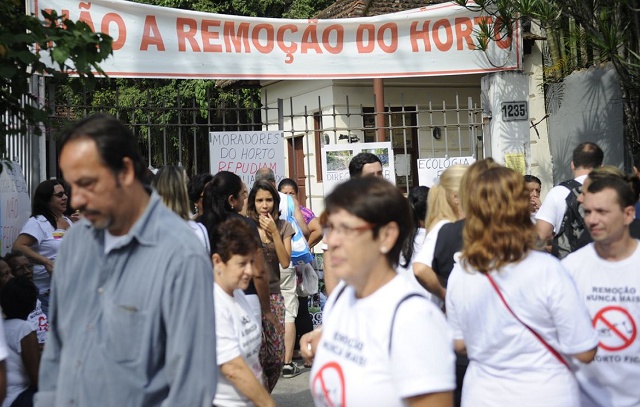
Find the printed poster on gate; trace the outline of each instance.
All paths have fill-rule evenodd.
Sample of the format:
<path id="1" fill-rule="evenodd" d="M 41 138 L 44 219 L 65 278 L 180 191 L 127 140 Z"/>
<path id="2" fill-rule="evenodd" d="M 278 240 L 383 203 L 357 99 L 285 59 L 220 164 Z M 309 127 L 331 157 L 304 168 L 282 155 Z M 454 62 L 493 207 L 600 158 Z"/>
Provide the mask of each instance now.
<path id="1" fill-rule="evenodd" d="M 449 167 L 455 165 L 472 165 L 476 160 L 473 156 L 468 156 L 466 157 L 432 158 L 418 159 L 418 173 L 419 185 L 426 186 L 430 188 L 439 182 L 440 175 Z"/>
<path id="2" fill-rule="evenodd" d="M 249 189 L 253 186 L 256 171 L 263 167 L 271 168 L 275 174 L 277 184 L 285 177 L 284 162 L 284 133 L 279 131 L 241 131 L 233 132 L 209 132 L 210 168 L 211 173 L 215 174 L 221 171 L 230 171 L 241 177 Z"/>
<path id="3" fill-rule="evenodd" d="M 326 196 L 334 189 L 336 185 L 349 179 L 349 163 L 354 156 L 361 152 L 368 152 L 377 155 L 381 160 L 383 167 L 383 177 L 395 185 L 395 180 L 396 176 L 394 154 L 390 142 L 376 142 L 374 143 L 355 143 L 326 145 L 322 149 L 322 162 L 323 180 L 324 196 Z"/>
<path id="4" fill-rule="evenodd" d="M 0 241 L 0 256 L 4 256 L 11 251 L 13 243 L 19 234 L 22 228 L 30 216 L 31 210 L 31 206 L 28 188 L 20 166 L 17 162 L 1 161 L 2 171 L 0 174 L 0 228 L 1 232 Z"/>
<path id="5" fill-rule="evenodd" d="M 522 36 L 518 21 L 513 26 L 513 36 L 490 41 L 486 50 L 479 52 L 477 34 L 482 25 L 497 26 L 492 17 L 451 2 L 447 2 L 389 14 L 367 17 L 336 19 L 293 19 L 235 16 L 156 6 L 121 0 L 26 0 L 27 12 L 42 18 L 41 10 L 55 11 L 73 21 L 83 20 L 92 30 L 110 35 L 113 39 L 113 55 L 99 65 L 110 78 L 127 77 L 203 79 L 305 79 L 342 79 L 414 77 L 475 74 L 522 69 Z M 41 60 L 52 65 L 46 49 Z"/>

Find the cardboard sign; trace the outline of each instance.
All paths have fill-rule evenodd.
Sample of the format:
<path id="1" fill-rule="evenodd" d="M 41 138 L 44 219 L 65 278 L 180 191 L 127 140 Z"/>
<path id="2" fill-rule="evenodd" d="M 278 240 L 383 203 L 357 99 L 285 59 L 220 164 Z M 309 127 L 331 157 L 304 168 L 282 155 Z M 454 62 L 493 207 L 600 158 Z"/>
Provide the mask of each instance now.
<path id="1" fill-rule="evenodd" d="M 241 177 L 249 189 L 252 187 L 256 173 L 260 168 L 267 167 L 272 169 L 276 176 L 276 184 L 285 177 L 284 158 L 283 133 L 278 131 L 245 131 L 243 132 L 210 132 L 209 137 L 210 159 L 210 170 L 212 174 L 222 171 L 230 171 Z"/>
<path id="2" fill-rule="evenodd" d="M 448 158 L 438 158 L 418 159 L 418 172 L 419 184 L 422 186 L 426 186 L 430 188 L 434 185 L 438 183 L 440 175 L 449 167 L 455 165 L 472 165 L 476 160 L 474 157 L 452 157 Z"/>
<path id="3" fill-rule="evenodd" d="M 20 166 L 16 162 L 2 161 L 2 173 L 0 173 L 0 228 L 2 232 L 0 238 L 0 255 L 3 256 L 10 252 L 13 244 L 30 215 L 31 211 L 31 206 L 29 192 Z"/>

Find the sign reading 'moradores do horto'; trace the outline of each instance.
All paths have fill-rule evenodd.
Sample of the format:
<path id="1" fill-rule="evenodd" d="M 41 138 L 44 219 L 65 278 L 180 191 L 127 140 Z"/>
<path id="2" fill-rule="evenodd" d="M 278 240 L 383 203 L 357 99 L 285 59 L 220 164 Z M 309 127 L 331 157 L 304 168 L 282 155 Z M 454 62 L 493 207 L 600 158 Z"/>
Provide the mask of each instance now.
<path id="1" fill-rule="evenodd" d="M 41 16 L 40 10 L 53 10 L 74 20 L 84 20 L 94 31 L 109 34 L 113 39 L 113 56 L 99 65 L 111 77 L 245 79 L 329 79 L 441 76 L 480 73 L 522 69 L 522 40 L 519 26 L 513 28 L 514 37 L 490 42 L 486 52 L 476 52 L 477 32 L 482 24 L 494 24 L 493 17 L 469 10 L 452 2 L 438 4 L 402 12 L 370 17 L 317 20 L 278 19 L 224 15 L 161 7 L 120 0 L 27 0 L 27 12 Z M 44 56 L 43 63 L 51 60 Z"/>
<path id="2" fill-rule="evenodd" d="M 285 177 L 284 160 L 283 133 L 279 131 L 239 131 L 237 132 L 209 132 L 210 168 L 211 173 L 215 174 L 221 171 L 230 171 L 240 176 L 250 189 L 254 181 L 254 177 L 257 170 L 263 167 L 267 167 L 273 170 L 276 176 L 277 183 Z"/>

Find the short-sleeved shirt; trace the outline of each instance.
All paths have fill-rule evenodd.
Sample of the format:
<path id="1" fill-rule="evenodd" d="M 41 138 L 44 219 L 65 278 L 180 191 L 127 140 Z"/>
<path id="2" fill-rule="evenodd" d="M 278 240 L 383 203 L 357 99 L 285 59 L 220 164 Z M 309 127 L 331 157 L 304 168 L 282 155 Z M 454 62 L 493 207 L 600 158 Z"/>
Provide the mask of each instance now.
<path id="1" fill-rule="evenodd" d="M 274 242 L 273 241 L 267 244 L 263 243 L 262 245 L 267 263 L 270 269 L 269 280 L 270 294 L 277 294 L 281 292 L 280 285 L 280 263 L 279 263 Z M 294 235 L 294 230 L 290 223 L 283 219 L 279 219 L 275 222 L 282 239 L 289 238 Z"/>
<path id="2" fill-rule="evenodd" d="M 10 319 L 4 321 L 4 331 L 9 350 L 9 354 L 6 361 L 7 379 L 7 394 L 1 407 L 9 407 L 17 397 L 21 393 L 28 388 L 31 384 L 27 374 L 25 368 L 22 358 L 22 353 L 21 342 L 24 337 L 34 331 L 30 323 L 27 321 L 19 319 Z"/>
<path id="3" fill-rule="evenodd" d="M 535 216 L 536 220 L 541 220 L 545 221 L 553 226 L 553 234 L 557 233 L 561 227 L 563 218 L 567 208 L 565 199 L 571 191 L 570 189 L 561 185 L 557 185 L 551 189 L 545 198 L 540 208 Z M 583 184 L 588 175 L 583 175 L 574 179 L 581 184 Z"/>
<path id="4" fill-rule="evenodd" d="M 24 234 L 33 237 L 37 241 L 30 247 L 39 254 L 55 262 L 61 243 L 66 232 L 64 229 L 55 229 L 45 217 L 40 214 L 35 217 L 30 217 L 25 224 L 19 234 Z M 47 292 L 50 288 L 50 275 L 46 270 L 44 265 L 38 264 L 34 264 L 33 273 L 33 281 L 40 293 Z M 67 217 L 62 217 L 71 225 L 72 223 Z"/>
<path id="5" fill-rule="evenodd" d="M 300 209 L 304 220 L 307 225 L 313 220 L 316 216 L 310 209 L 304 206 L 300 205 Z"/>
<path id="6" fill-rule="evenodd" d="M 233 292 L 233 296 L 228 295 L 219 285 L 215 284 L 214 290 L 216 325 L 216 353 L 218 367 L 236 358 L 240 355 L 258 381 L 262 384 L 262 368 L 260 364 L 259 356 L 262 334 L 261 321 L 255 318 L 243 291 L 238 289 Z M 220 374 L 213 404 L 221 407 L 252 406 L 251 402 L 222 374 Z"/>
<path id="7" fill-rule="evenodd" d="M 640 391 L 638 387 L 640 380 L 640 337 L 637 332 L 640 327 L 640 241 L 637 241 L 637 247 L 631 256 L 620 261 L 608 261 L 598 257 L 593 242 L 566 257 L 561 261 L 574 279 L 582 302 L 586 304 L 593 324 L 596 328 L 599 335 L 599 348 L 594 361 L 587 365 L 581 363 L 576 373 L 581 389 L 581 407 L 625 407 L 640 406 Z"/>
<path id="8" fill-rule="evenodd" d="M 538 406 L 579 407 L 578 385 L 573 374 L 520 322 L 510 313 L 485 275 L 456 263 L 449 278 L 446 299 L 447 318 L 453 330 L 454 339 L 464 339 L 470 363 L 464 380 L 462 405 L 473 406 Z M 542 337 L 551 346 L 563 354 L 577 354 L 594 348 L 597 344 L 597 336 L 585 307 L 570 276 L 557 259 L 546 253 L 531 251 L 519 263 L 510 263 L 499 270 L 490 272 L 507 303 L 516 315 Z"/>
<path id="9" fill-rule="evenodd" d="M 398 275 L 366 298 L 357 298 L 354 289 L 342 282 L 334 290 L 323 311 L 323 334 L 316 353 L 310 377 L 311 392 L 316 405 L 377 406 L 406 406 L 404 399 L 425 394 L 450 391 L 455 388 L 454 357 L 451 336 L 442 312 L 438 309 L 415 288 L 408 279 Z"/>

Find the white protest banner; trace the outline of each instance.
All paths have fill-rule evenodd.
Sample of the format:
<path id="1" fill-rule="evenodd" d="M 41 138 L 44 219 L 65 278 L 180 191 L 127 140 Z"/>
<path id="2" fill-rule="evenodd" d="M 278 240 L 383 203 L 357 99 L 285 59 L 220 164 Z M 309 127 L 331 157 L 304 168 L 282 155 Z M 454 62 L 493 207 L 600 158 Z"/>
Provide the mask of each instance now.
<path id="1" fill-rule="evenodd" d="M 374 143 L 358 143 L 327 145 L 322 148 L 322 160 L 323 182 L 324 196 L 326 196 L 334 189 L 336 185 L 349 179 L 349 163 L 354 156 L 362 152 L 368 152 L 374 154 L 380 158 L 383 168 L 383 177 L 395 185 L 395 163 L 393 150 L 390 142 L 376 142 Z"/>
<path id="2" fill-rule="evenodd" d="M 418 159 L 417 163 L 419 183 L 422 186 L 426 186 L 430 188 L 437 183 L 441 174 L 449 167 L 455 165 L 472 165 L 477 160 L 473 157 L 451 157 L 449 158 L 438 158 Z"/>
<path id="3" fill-rule="evenodd" d="M 253 186 L 255 172 L 262 167 L 269 167 L 275 172 L 277 182 L 285 177 L 284 158 L 283 133 L 278 131 L 241 131 L 237 132 L 209 132 L 210 170 L 212 174 L 222 171 L 230 171 L 241 177 L 249 189 Z"/>
<path id="4" fill-rule="evenodd" d="M 0 227 L 2 232 L 0 238 L 0 255 L 3 256 L 10 252 L 13 244 L 30 215 L 31 211 L 31 207 L 28 189 L 20 166 L 15 162 L 1 161 L 2 171 L 0 174 Z"/>
<path id="5" fill-rule="evenodd" d="M 206 13 L 161 7 L 120 0 L 27 0 L 29 12 L 41 16 L 40 10 L 53 10 L 74 20 L 83 20 L 95 30 L 113 36 L 113 56 L 99 65 L 111 77 L 189 78 L 210 79 L 336 79 L 386 77 L 413 77 L 470 74 L 522 69 L 522 40 L 519 25 L 514 27 L 514 38 L 490 42 L 486 52 L 476 51 L 476 33 L 482 23 L 494 24 L 493 17 L 481 15 L 451 2 L 433 5 L 403 12 L 372 17 L 318 20 L 301 20 L 246 17 Z M 44 55 L 43 62 L 49 63 L 50 58 Z"/>

